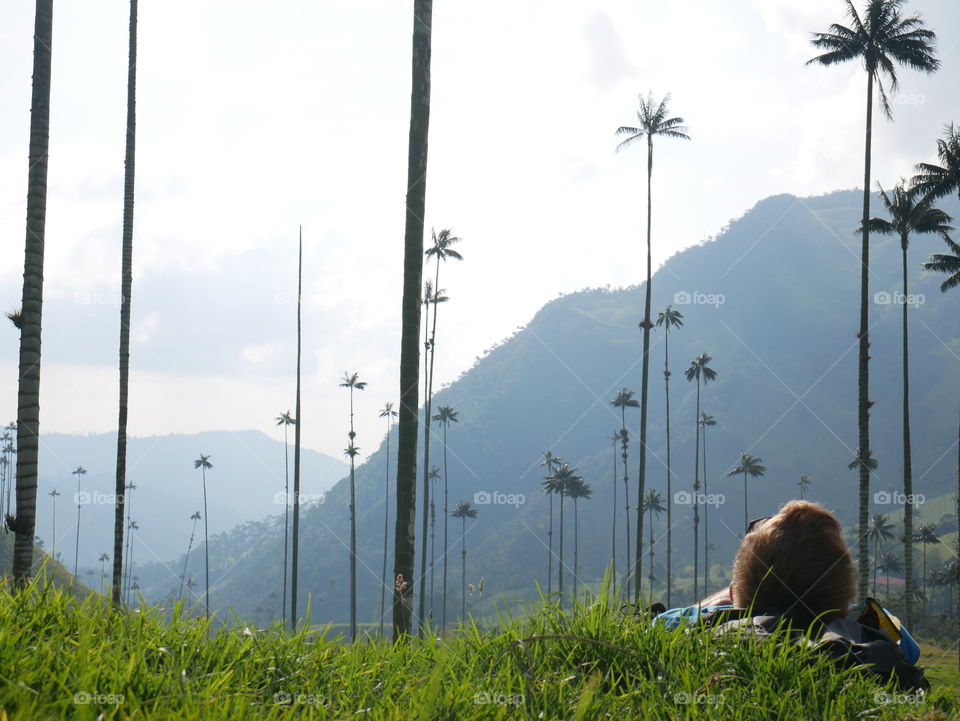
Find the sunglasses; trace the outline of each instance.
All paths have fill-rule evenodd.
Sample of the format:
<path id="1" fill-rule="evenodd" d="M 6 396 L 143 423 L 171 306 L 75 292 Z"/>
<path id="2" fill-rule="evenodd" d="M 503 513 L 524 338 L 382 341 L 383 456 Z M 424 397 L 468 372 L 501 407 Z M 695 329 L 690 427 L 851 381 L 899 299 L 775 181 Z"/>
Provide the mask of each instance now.
<path id="1" fill-rule="evenodd" d="M 773 517 L 771 516 L 766 516 L 751 520 L 747 526 L 746 532 L 749 533 L 753 531 L 757 526 Z"/>

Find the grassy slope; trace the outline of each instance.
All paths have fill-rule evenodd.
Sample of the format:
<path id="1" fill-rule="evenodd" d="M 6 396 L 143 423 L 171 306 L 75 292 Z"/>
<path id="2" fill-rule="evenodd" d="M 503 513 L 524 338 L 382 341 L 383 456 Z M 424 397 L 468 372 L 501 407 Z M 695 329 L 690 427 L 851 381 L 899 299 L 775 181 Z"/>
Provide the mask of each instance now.
<path id="1" fill-rule="evenodd" d="M 797 648 L 649 628 L 648 622 L 619 616 L 602 602 L 567 616 L 550 606 L 540 606 L 526 623 L 501 617 L 498 630 L 485 632 L 473 626 L 444 641 L 344 644 L 317 634 L 289 634 L 276 630 L 249 633 L 241 625 L 210 638 L 203 621 L 175 619 L 167 625 L 149 608 L 127 615 L 109 614 L 94 595 L 80 602 L 59 591 L 13 595 L 5 587 L 0 590 L 0 719 L 142 719 L 239 719 L 256 718 L 349 719 L 714 719 L 868 719 L 901 720 L 911 713 L 930 721 L 955 718 L 960 706 L 956 689 L 938 688 L 924 700 L 895 694 L 853 671 L 835 672 L 826 660 Z"/>

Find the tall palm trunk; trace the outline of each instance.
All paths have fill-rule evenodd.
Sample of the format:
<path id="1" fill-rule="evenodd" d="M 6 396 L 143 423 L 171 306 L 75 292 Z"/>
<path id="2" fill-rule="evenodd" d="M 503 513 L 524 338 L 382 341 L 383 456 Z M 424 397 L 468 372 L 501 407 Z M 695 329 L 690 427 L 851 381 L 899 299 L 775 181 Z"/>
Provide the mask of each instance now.
<path id="1" fill-rule="evenodd" d="M 616 435 L 615 433 L 612 440 L 613 458 L 613 505 L 612 509 L 611 540 L 611 577 L 613 585 L 612 591 L 615 596 L 616 592 L 617 574 L 616 571 L 616 541 L 617 537 L 616 524 L 616 519 L 618 511 L 617 504 L 617 485 L 618 481 L 617 476 Z"/>
<path id="2" fill-rule="evenodd" d="M 648 134 L 647 234 L 646 275 L 643 329 L 643 343 L 640 434 L 638 484 L 637 527 L 634 578 L 635 582 L 635 603 L 639 604 L 642 574 L 643 502 L 645 487 L 648 396 L 649 376 L 649 352 L 651 323 L 650 319 L 652 270 L 651 259 L 652 181 L 653 151 L 652 135 Z"/>
<path id="3" fill-rule="evenodd" d="M 32 570 L 36 512 L 41 344 L 41 328 L 48 155 L 52 32 L 52 0 L 37 0 L 35 21 L 33 79 L 30 132 L 24 277 L 22 294 L 19 368 L 17 437 L 15 538 L 12 571 L 14 582 L 19 586 L 26 582 Z"/>
<path id="4" fill-rule="evenodd" d="M 291 537 L 291 584 L 290 599 L 291 607 L 290 620 L 291 626 L 295 629 L 298 622 L 297 610 L 298 604 L 299 539 L 300 493 L 301 429 L 302 424 L 301 407 L 301 363 L 302 341 L 301 307 L 302 301 L 302 225 L 299 230 L 298 255 L 297 335 L 295 419 L 294 480 L 294 495 Z"/>
<path id="5" fill-rule="evenodd" d="M 572 499 L 574 503 L 575 521 L 574 531 L 575 535 L 573 578 L 573 599 L 575 603 L 577 599 L 578 565 L 578 502 L 576 496 Z"/>
<path id="6" fill-rule="evenodd" d="M 858 359 L 858 418 L 859 462 L 858 565 L 858 596 L 861 603 L 868 593 L 869 553 L 867 534 L 868 525 L 870 468 L 867 461 L 870 457 L 869 428 L 869 352 L 868 327 L 869 236 L 868 221 L 870 214 L 870 190 L 872 115 L 873 68 L 868 67 L 867 102 L 866 120 L 862 228 L 859 350 Z M 907 567 L 906 625 L 912 625 L 911 577 L 910 566 Z M 907 535 L 907 549 L 910 545 L 909 535 Z"/>
<path id="7" fill-rule="evenodd" d="M 872 593 L 874 597 L 876 596 L 877 580 L 878 569 L 879 535 L 874 539 L 873 570 L 873 574 Z"/>
<path id="8" fill-rule="evenodd" d="M 81 501 L 80 475 L 78 473 L 77 478 L 77 517 L 76 528 L 75 551 L 75 561 L 73 574 L 74 578 L 70 581 L 72 586 L 74 582 L 79 581 L 78 568 L 80 534 L 81 516 L 81 510 L 82 506 Z"/>
<path id="9" fill-rule="evenodd" d="M 907 501 L 904 510 L 904 528 L 905 532 L 904 565 L 906 578 L 907 604 L 907 621 L 909 625 L 912 611 L 913 571 L 913 499 L 912 468 L 909 411 L 909 366 L 908 343 L 908 306 L 907 302 L 908 286 L 908 276 L 907 259 L 908 237 L 906 232 L 901 234 L 903 290 L 902 321 L 902 382 L 903 386 L 902 411 L 903 459 L 904 493 Z"/>
<path id="10" fill-rule="evenodd" d="M 204 502 L 204 534 L 205 568 L 205 599 L 206 617 L 209 622 L 210 616 L 210 595 L 209 572 L 209 552 L 207 494 L 205 479 L 205 468 L 201 465 Z"/>
<path id="11" fill-rule="evenodd" d="M 552 593 L 552 564 L 553 552 L 552 547 L 553 525 L 553 495 L 548 493 L 549 503 L 549 518 L 548 541 L 548 598 Z"/>
<path id="12" fill-rule="evenodd" d="M 427 557 L 428 517 L 430 502 L 429 478 L 430 448 L 429 438 L 430 432 L 432 396 L 430 379 L 432 354 L 431 347 L 432 339 L 424 342 L 424 377 L 425 385 L 423 437 L 424 448 L 423 463 L 423 501 L 420 574 L 420 585 L 418 603 L 418 634 L 422 639 L 425 614 L 425 601 L 426 597 L 425 586 L 427 574 Z M 429 311 L 430 300 L 428 297 L 425 304 L 424 335 L 428 339 Z M 436 305 L 434 305 L 434 319 L 437 311 Z M 439 291 L 434 288 L 434 294 Z"/>
<path id="13" fill-rule="evenodd" d="M 423 242 L 430 103 L 430 72 L 432 17 L 432 0 L 414 0 L 411 107 L 408 152 L 408 168 L 404 247 L 404 279 L 403 286 L 400 375 L 400 405 L 398 423 L 397 514 L 395 526 L 395 548 L 393 610 L 394 641 L 410 632 L 411 610 L 410 597 L 414 563 L 416 484 L 420 298 L 422 275 Z"/>
<path id="14" fill-rule="evenodd" d="M 648 539 L 649 547 L 649 558 L 648 575 L 650 599 L 651 606 L 653 602 L 654 586 L 653 564 L 654 562 L 654 547 L 653 518 L 653 507 L 651 506 L 648 516 L 649 526 L 649 535 Z"/>
<path id="15" fill-rule="evenodd" d="M 112 600 L 115 606 L 120 606 L 120 577 L 122 570 L 123 526 L 124 509 L 120 499 L 125 499 L 129 369 L 129 348 L 132 282 L 132 261 L 135 171 L 137 28 L 138 0 L 130 0 L 127 107 L 127 115 L 122 240 L 122 271 L 120 321 L 118 445 L 116 470 L 114 528 L 114 544 Z"/>
<path id="16" fill-rule="evenodd" d="M 465 535 L 465 526 L 466 516 L 462 516 L 462 520 L 462 577 L 462 600 L 461 623 L 466 620 L 465 603 L 466 605 L 466 558 Z"/>
<path id="17" fill-rule="evenodd" d="M 666 588 L 666 606 L 671 609 L 672 579 L 672 505 L 673 501 L 672 486 L 671 446 L 670 423 L 670 402 L 669 383 L 670 379 L 668 346 L 669 342 L 669 323 L 665 329 L 665 361 L 664 370 L 666 405 L 666 447 L 667 479 L 666 483 L 667 495 L 667 539 Z"/>
<path id="18" fill-rule="evenodd" d="M 626 531 L 626 567 L 625 571 L 626 589 L 626 595 L 629 599 L 631 592 L 631 533 L 628 476 L 628 432 L 625 425 L 625 407 L 621 407 L 622 417 L 621 439 L 622 449 L 622 459 L 624 472 L 623 479 L 625 490 L 625 509 Z"/>
<path id="19" fill-rule="evenodd" d="M 443 587 L 441 621 L 441 626 L 444 631 L 446 626 L 447 590 L 447 559 L 449 546 L 448 543 L 448 520 L 449 516 L 448 501 L 448 481 L 447 448 L 447 425 L 445 422 L 444 427 L 444 485 L 443 514 L 444 521 L 443 526 Z"/>
<path id="20" fill-rule="evenodd" d="M 287 612 L 288 567 L 289 560 L 288 558 L 289 542 L 289 463 L 288 440 L 288 431 L 287 424 L 284 424 L 285 446 L 285 480 L 284 503 L 285 507 L 284 518 L 284 542 L 283 565 L 282 613 L 282 624 L 286 626 Z"/>
<path id="21" fill-rule="evenodd" d="M 700 379 L 698 374 L 697 379 L 696 412 L 695 433 L 696 440 L 695 445 L 695 476 L 693 486 L 693 495 L 692 499 L 694 515 L 694 563 L 693 586 L 693 603 L 697 603 L 699 597 L 697 592 L 698 586 L 699 560 L 699 506 L 698 497 L 699 493 L 700 441 L 699 427 L 700 407 Z"/>
<path id="22" fill-rule="evenodd" d="M 701 429 L 703 449 L 702 456 L 704 505 L 704 577 L 703 588 L 704 594 L 708 593 L 709 583 L 709 552 L 708 529 L 708 517 L 709 505 L 707 497 L 708 491 L 707 460 L 706 431 L 706 425 L 703 425 Z"/>
<path id="23" fill-rule="evenodd" d="M 563 595 L 564 545 L 564 496 L 562 492 L 560 495 L 560 518 L 559 525 L 560 529 L 559 550 L 558 579 L 558 587 L 560 607 L 562 608 L 564 599 Z"/>
<path id="24" fill-rule="evenodd" d="M 183 589 L 186 578 L 186 574 L 187 566 L 195 535 L 196 525 L 196 520 L 194 520 L 193 526 L 188 544 L 188 548 L 185 556 L 185 560 L 181 576 L 180 591 L 178 595 L 178 602 L 182 597 Z"/>
<path id="25" fill-rule="evenodd" d="M 384 518 L 383 562 L 380 607 L 379 636 L 383 637 L 383 624 L 385 612 L 385 597 L 387 585 L 387 564 L 388 542 L 389 498 L 390 449 L 390 417 L 388 414 L 387 419 L 387 437 L 386 452 L 387 464 L 385 482 L 384 505 L 385 505 Z"/>
<path id="26" fill-rule="evenodd" d="M 356 500 L 355 477 L 355 456 L 351 452 L 350 459 L 350 580 L 350 617 L 351 639 L 356 642 L 356 602 L 357 598 L 356 577 Z M 353 446 L 354 433 L 353 426 L 353 388 L 350 387 L 350 410 L 351 418 L 350 445 Z"/>

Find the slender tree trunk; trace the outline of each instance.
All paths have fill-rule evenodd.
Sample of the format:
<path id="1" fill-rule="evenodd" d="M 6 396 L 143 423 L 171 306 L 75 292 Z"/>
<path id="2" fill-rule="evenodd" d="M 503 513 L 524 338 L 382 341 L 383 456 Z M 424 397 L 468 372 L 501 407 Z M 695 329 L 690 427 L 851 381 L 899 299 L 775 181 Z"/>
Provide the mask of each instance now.
<path id="1" fill-rule="evenodd" d="M 558 587 L 560 607 L 562 610 L 564 601 L 563 592 L 564 548 L 564 496 L 562 492 L 560 495 L 560 537 L 558 573 Z"/>
<path id="2" fill-rule="evenodd" d="M 356 577 L 356 502 L 355 479 L 355 459 L 351 455 L 350 460 L 350 518 L 351 522 L 350 553 L 350 613 L 351 639 L 356 642 L 356 602 L 357 598 Z"/>
<path id="3" fill-rule="evenodd" d="M 395 547 L 393 613 L 394 641 L 410 633 L 415 534 L 418 388 L 420 301 L 422 270 L 423 243 L 430 101 L 430 72 L 432 17 L 432 0 L 414 0 L 411 107 L 408 156 L 408 173 L 404 252 L 404 273 L 402 313 L 397 481 L 397 515 L 395 527 Z"/>
<path id="4" fill-rule="evenodd" d="M 872 596 L 876 596 L 877 581 L 878 563 L 878 557 L 879 537 L 874 539 L 874 552 L 873 556 L 874 558 L 873 571 Z"/>
<path id="5" fill-rule="evenodd" d="M 283 584 L 282 595 L 282 625 L 286 626 L 287 614 L 288 565 L 289 563 L 288 553 L 289 547 L 289 463 L 288 440 L 288 430 L 286 422 L 284 425 L 285 445 L 285 480 L 284 503 L 285 507 L 284 522 Z"/>
<path id="6" fill-rule="evenodd" d="M 188 543 L 188 548 L 185 556 L 185 560 L 181 576 L 180 591 L 178 595 L 178 601 L 182 599 L 183 588 L 185 583 L 187 566 L 195 535 L 196 525 L 196 519 L 194 521 L 190 539 Z"/>
<path id="7" fill-rule="evenodd" d="M 654 541 L 652 507 L 651 508 L 648 515 L 649 529 L 649 555 L 648 576 L 650 596 L 650 603 L 652 606 L 654 591 L 654 577 L 653 573 L 654 553 Z"/>
<path id="8" fill-rule="evenodd" d="M 449 547 L 448 542 L 448 520 L 449 516 L 448 499 L 448 476 L 447 453 L 447 426 L 445 423 L 444 428 L 444 488 L 443 517 L 444 521 L 443 528 L 444 539 L 443 546 L 443 588 L 441 620 L 442 630 L 446 631 L 447 586 L 447 559 Z"/>
<path id="9" fill-rule="evenodd" d="M 466 602 L 466 553 L 467 555 L 465 544 L 465 526 L 466 516 L 462 516 L 462 600 L 461 623 L 465 622 L 466 618 L 465 606 Z"/>
<path id="10" fill-rule="evenodd" d="M 748 514 L 748 493 L 747 476 L 747 472 L 748 471 L 744 470 L 744 533 L 746 534 L 749 525 Z"/>
<path id="11" fill-rule="evenodd" d="M 634 602 L 640 604 L 642 572 L 643 503 L 646 475 L 648 390 L 649 384 L 649 353 L 651 321 L 650 322 L 652 271 L 651 257 L 652 179 L 653 151 L 652 136 L 648 133 L 647 231 L 646 275 L 643 329 L 643 349 L 642 366 L 640 436 L 638 483 L 637 527 L 634 576 L 635 582 Z"/>
<path id="12" fill-rule="evenodd" d="M 628 474 L 628 432 L 625 425 L 625 406 L 621 408 L 622 416 L 621 441 L 622 447 L 622 458 L 624 471 L 623 480 L 625 487 L 625 510 L 626 532 L 626 562 L 625 566 L 626 596 L 628 599 L 631 595 L 631 572 L 632 568 L 631 559 L 631 538 L 630 515 Z"/>
<path id="13" fill-rule="evenodd" d="M 904 527 L 905 531 L 904 564 L 908 595 L 906 624 L 911 624 L 912 603 L 913 541 L 913 494 L 909 407 L 908 306 L 907 301 L 908 285 L 907 253 L 908 241 L 906 233 L 901 235 L 903 291 L 902 322 L 902 377 L 903 390 L 902 405 L 903 461 L 904 492 L 906 499 L 904 510 Z"/>
<path id="14" fill-rule="evenodd" d="M 574 558 L 573 581 L 573 598 L 575 604 L 577 599 L 578 567 L 578 501 L 576 497 L 574 497 L 575 523 L 575 539 Z"/>
<path id="15" fill-rule="evenodd" d="M 870 458 L 869 425 L 869 341 L 868 337 L 869 239 L 868 220 L 870 216 L 870 180 L 871 158 L 873 73 L 868 67 L 867 101 L 862 226 L 860 313 L 858 368 L 858 435 L 860 460 L 859 467 L 859 505 L 858 528 L 859 532 L 858 555 L 858 596 L 861 603 L 868 593 L 869 553 L 867 534 L 869 519 L 869 501 L 870 469 L 866 462 Z M 910 596 L 911 584 L 908 566 L 907 581 L 906 622 L 909 627 L 912 623 L 912 603 Z"/>
<path id="16" fill-rule="evenodd" d="M 612 535 L 611 541 L 612 545 L 611 564 L 611 577 L 613 586 L 611 590 L 614 595 L 616 594 L 617 573 L 616 572 L 616 541 L 617 537 L 616 520 L 618 511 L 617 504 L 617 487 L 618 483 L 617 472 L 616 433 L 612 441 L 613 457 L 613 498 L 612 521 L 611 527 Z"/>
<path id="17" fill-rule="evenodd" d="M 201 466 L 204 502 L 204 522 L 205 526 L 204 530 L 205 556 L 205 597 L 206 617 L 209 622 L 210 616 L 210 595 L 209 572 L 209 551 L 208 526 L 207 493 L 205 479 L 205 467 Z"/>
<path id="18" fill-rule="evenodd" d="M 435 624 L 434 617 L 435 589 L 435 538 L 436 526 L 435 501 L 436 497 L 435 478 L 432 482 L 430 508 L 430 590 L 429 597 L 430 599 L 428 616 L 431 626 Z"/>
<path id="19" fill-rule="evenodd" d="M 553 525 L 553 494 L 548 492 L 549 504 L 549 519 L 548 542 L 548 599 L 552 594 L 552 564 L 553 552 L 552 547 Z"/>
<path id="20" fill-rule="evenodd" d="M 300 507 L 300 476 L 302 411 L 301 406 L 301 371 L 302 337 L 301 309 L 302 301 L 302 225 L 299 230 L 298 255 L 297 335 L 295 419 L 294 480 L 294 496 L 291 535 L 291 605 L 290 622 L 293 629 L 297 627 L 298 619 L 299 533 Z"/>
<path id="21" fill-rule="evenodd" d="M 385 613 L 385 597 L 387 585 L 387 567 L 389 516 L 389 484 L 390 462 L 390 417 L 388 413 L 387 418 L 387 437 L 386 450 L 387 464 L 385 482 L 385 492 L 384 499 L 385 503 L 384 522 L 383 559 L 382 576 L 382 581 L 380 605 L 379 636 L 383 637 L 383 624 Z"/>
<path id="22" fill-rule="evenodd" d="M 420 577 L 420 585 L 418 601 L 418 636 L 422 639 L 425 614 L 425 601 L 426 597 L 425 586 L 427 571 L 428 516 L 430 503 L 429 475 L 430 449 L 430 439 L 431 407 L 432 403 L 430 378 L 431 372 L 431 360 L 433 356 L 430 339 L 425 345 L 424 369 L 425 373 L 425 388 L 423 438 L 424 449 L 423 454 L 423 502 Z M 429 299 L 425 304 L 427 317 L 424 321 L 424 333 L 427 338 L 427 327 L 429 323 Z M 434 305 L 433 312 L 435 317 L 438 308 Z M 436 287 L 433 293 L 438 293 Z"/>
<path id="23" fill-rule="evenodd" d="M 709 510 L 708 491 L 707 460 L 706 431 L 706 425 L 703 425 L 701 430 L 703 447 L 702 457 L 703 479 L 704 509 L 704 579 L 703 588 L 704 594 L 709 593 L 709 551 L 708 528 L 708 514 Z"/>
<path id="24" fill-rule="evenodd" d="M 699 598 L 697 591 L 698 587 L 699 561 L 699 508 L 698 497 L 699 493 L 700 439 L 698 422 L 700 415 L 700 380 L 698 375 L 697 380 L 696 413 L 695 430 L 695 476 L 693 486 L 693 496 L 692 500 L 694 515 L 694 563 L 693 586 L 693 604 L 697 603 Z"/>
<path id="25" fill-rule="evenodd" d="M 666 442 L 667 476 L 666 484 L 667 492 L 667 528 L 666 603 L 667 607 L 671 609 L 672 579 L 672 508 L 673 501 L 672 484 L 671 442 L 670 427 L 670 403 L 669 384 L 670 376 L 668 355 L 669 333 L 669 325 L 665 325 L 665 363 L 664 370 L 666 405 Z"/>
<path id="26" fill-rule="evenodd" d="M 115 494 L 116 500 L 114 518 L 114 543 L 112 601 L 115 606 L 120 606 L 120 576 L 122 572 L 122 558 L 117 557 L 123 550 L 123 525 L 124 509 L 121 499 L 125 500 L 129 365 L 129 342 L 131 309 L 133 229 L 135 175 L 137 27 L 137 16 L 138 0 L 130 0 L 126 143 L 122 240 L 122 267 L 119 372 L 119 398 L 118 443 Z"/>
<path id="27" fill-rule="evenodd" d="M 75 562 L 73 575 L 74 575 L 71 585 L 75 582 L 79 581 L 78 568 L 79 550 L 81 515 L 81 495 L 80 480 L 81 476 L 78 473 L 77 478 L 78 487 L 77 496 L 77 519 L 76 528 L 75 551 Z"/>
<path id="28" fill-rule="evenodd" d="M 41 345 L 41 329 L 48 156 L 52 32 L 52 0 L 37 0 L 35 22 L 33 80 L 30 130 L 25 257 L 22 293 L 18 399 L 16 479 L 16 515 L 14 553 L 12 573 L 15 584 L 23 586 L 32 572 L 36 513 Z"/>

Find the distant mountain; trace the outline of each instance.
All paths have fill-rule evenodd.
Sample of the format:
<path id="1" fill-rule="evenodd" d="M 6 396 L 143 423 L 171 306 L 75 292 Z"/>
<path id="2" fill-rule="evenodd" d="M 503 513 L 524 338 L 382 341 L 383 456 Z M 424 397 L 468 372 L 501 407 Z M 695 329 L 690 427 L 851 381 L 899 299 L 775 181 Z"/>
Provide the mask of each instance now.
<path id="1" fill-rule="evenodd" d="M 133 554 L 136 564 L 170 559 L 185 550 L 192 524 L 190 515 L 203 509 L 201 476 L 192 463 L 202 453 L 210 456 L 214 467 L 207 474 L 210 533 L 216 533 L 283 511 L 282 500 L 274 496 L 284 491 L 284 444 L 258 431 L 212 431 L 190 435 L 178 434 L 128 439 L 127 479 L 138 487 L 130 492 L 131 518 L 137 522 Z M 113 555 L 113 500 L 116 460 L 116 433 L 83 435 L 43 434 L 40 446 L 37 533 L 49 553 L 55 549 L 66 567 L 73 571 L 77 515 L 77 477 L 71 473 L 79 465 L 88 471 L 80 477 L 80 567 L 99 568 L 97 560 L 102 551 Z M 343 477 L 348 467 L 341 461 L 312 450 L 302 451 L 302 493 L 319 497 Z M 56 540 L 53 536 L 53 499 L 49 494 L 55 487 L 62 495 L 56 498 Z M 290 457 L 292 469 L 293 451 L 291 442 Z"/>
<path id="2" fill-rule="evenodd" d="M 684 314 L 684 325 L 670 335 L 674 492 L 690 491 L 693 477 L 695 389 L 682 372 L 702 351 L 711 354 L 718 379 L 702 388 L 702 409 L 714 415 L 718 424 L 707 432 L 707 493 L 718 494 L 709 510 L 711 557 L 717 578 L 729 565 L 743 529 L 743 478 L 725 476 L 742 450 L 763 458 L 766 476 L 749 481 L 749 515 L 769 515 L 784 501 L 797 496 L 800 473 L 815 479 L 809 496 L 826 504 L 848 525 L 856 520 L 857 475 L 847 468 L 856 448 L 856 365 L 859 295 L 859 192 L 843 191 L 809 199 L 783 195 L 765 199 L 713 239 L 674 255 L 656 274 L 653 287 L 653 314 L 671 304 Z M 579 502 L 581 579 L 598 581 L 610 556 L 613 485 L 618 485 L 618 569 L 625 569 L 622 467 L 609 437 L 620 427 L 620 414 L 609 404 L 621 386 L 640 392 L 642 287 L 587 290 L 553 300 L 538 312 L 528 326 L 494 348 L 435 398 L 434 408 L 447 403 L 459 412 L 459 421 L 449 430 L 450 509 L 460 498 L 474 503 L 480 517 L 467 523 L 468 583 L 485 579 L 485 600 L 495 596 L 506 602 L 535 598 L 537 581 L 546 589 L 548 500 L 541 491 L 540 455 L 548 449 L 576 466 L 593 488 L 593 498 Z M 919 263 L 944 246 L 940 238 L 915 237 L 910 247 L 914 477 L 917 492 L 932 497 L 953 491 L 960 384 L 960 291 L 940 295 L 940 277 L 921 273 Z M 874 237 L 871 242 L 871 354 L 872 446 L 879 465 L 872 484 L 875 491 L 900 491 L 900 306 L 890 302 L 900 287 L 900 246 L 897 238 Z M 239 528 L 212 541 L 213 603 L 265 621 L 278 612 L 283 528 L 274 520 Z M 348 619 L 348 487 L 340 482 L 320 504 L 304 511 L 301 552 L 302 594 L 312 596 L 312 621 Z M 376 620 L 379 606 L 387 458 L 383 446 L 357 471 L 360 620 Z M 656 328 L 652 335 L 648 484 L 665 494 L 664 333 Z M 692 563 L 691 505 L 674 504 L 675 570 L 690 575 Z M 451 518 L 449 529 L 449 612 L 454 619 L 460 604 L 460 521 Z M 183 560 L 140 570 L 156 600 L 169 592 Z M 638 411 L 630 409 L 630 504 L 636 503 Z M 665 516 L 654 519 L 654 575 L 663 582 Z M 573 507 L 566 502 L 565 562 L 572 571 Z M 442 466 L 441 434 L 435 424 L 430 464 Z M 438 508 L 437 559 L 443 559 L 442 507 Z M 897 505 L 876 502 L 870 512 L 896 511 Z M 391 459 L 389 503 L 394 510 L 394 463 Z M 559 541 L 559 509 L 555 503 L 555 552 Z M 596 252 L 596 243 L 584 238 L 584 253 Z M 955 199 L 943 207 L 960 218 Z M 438 594 L 442 566 L 437 566 L 434 588 Z M 631 532 L 636 534 L 636 514 L 630 513 Z M 392 564 L 393 518 L 389 522 Z M 478 594 L 467 601 L 481 607 Z"/>

